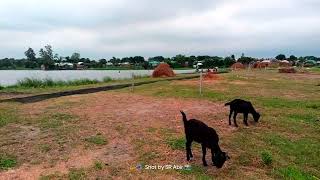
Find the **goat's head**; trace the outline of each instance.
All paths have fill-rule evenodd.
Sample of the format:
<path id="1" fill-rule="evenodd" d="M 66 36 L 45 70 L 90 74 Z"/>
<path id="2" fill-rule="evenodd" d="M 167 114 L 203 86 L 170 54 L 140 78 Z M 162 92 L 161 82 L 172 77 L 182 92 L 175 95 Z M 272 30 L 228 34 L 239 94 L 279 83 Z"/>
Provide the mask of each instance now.
<path id="1" fill-rule="evenodd" d="M 217 167 L 218 168 L 222 168 L 222 167 L 224 164 L 226 160 L 230 159 L 230 158 L 226 152 L 224 152 L 220 151 L 222 152 L 217 153 L 216 152 L 212 158 L 213 165 Z"/>
<path id="2" fill-rule="evenodd" d="M 260 115 L 257 111 L 257 113 L 254 113 L 253 116 L 255 122 L 259 122 L 258 121 L 260 117 Z"/>

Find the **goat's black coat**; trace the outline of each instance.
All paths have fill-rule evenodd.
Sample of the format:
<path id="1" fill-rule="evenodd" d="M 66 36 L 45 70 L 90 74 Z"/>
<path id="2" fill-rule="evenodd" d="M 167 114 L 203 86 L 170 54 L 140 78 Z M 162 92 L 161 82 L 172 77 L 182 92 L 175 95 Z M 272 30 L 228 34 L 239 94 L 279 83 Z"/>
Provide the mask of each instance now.
<path id="1" fill-rule="evenodd" d="M 207 148 L 211 149 L 212 159 L 213 165 L 217 167 L 217 168 L 221 168 L 226 160 L 229 159 L 228 155 L 224 152 L 222 152 L 218 144 L 219 140 L 218 134 L 216 132 L 213 128 L 209 127 L 204 123 L 198 120 L 194 119 L 187 120 L 185 113 L 181 110 L 182 117 L 183 115 L 183 120 L 185 129 L 186 141 L 186 152 L 187 160 L 189 161 L 193 157 L 191 149 L 191 145 L 194 140 L 202 145 L 203 158 L 202 156 L 203 165 L 207 167 L 207 163 L 205 159 L 206 153 L 206 148 Z"/>
<path id="2" fill-rule="evenodd" d="M 255 122 L 259 122 L 258 121 L 260 117 L 260 114 L 257 112 L 256 111 L 252 105 L 251 102 L 240 99 L 234 99 L 234 100 L 225 104 L 225 106 L 231 105 L 230 106 L 229 121 L 229 125 L 231 125 L 231 117 L 233 112 L 234 112 L 234 116 L 233 117 L 235 126 L 238 127 L 237 122 L 236 124 L 236 119 L 237 113 L 243 113 L 244 115 L 244 119 L 243 121 L 247 127 L 248 125 L 248 121 L 247 123 L 248 115 L 250 112 L 253 116 Z"/>

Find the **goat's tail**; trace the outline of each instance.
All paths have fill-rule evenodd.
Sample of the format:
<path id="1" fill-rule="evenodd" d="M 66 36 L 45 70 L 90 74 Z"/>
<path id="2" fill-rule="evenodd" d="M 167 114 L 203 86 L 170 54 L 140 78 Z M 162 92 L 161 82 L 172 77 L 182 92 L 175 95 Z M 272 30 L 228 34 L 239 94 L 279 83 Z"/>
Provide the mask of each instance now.
<path id="1" fill-rule="evenodd" d="M 184 126 L 186 127 L 187 121 L 188 121 L 185 113 L 181 110 L 180 111 L 183 117 Z"/>
<path id="2" fill-rule="evenodd" d="M 225 106 L 231 105 L 232 101 L 224 104 L 226 105 Z"/>

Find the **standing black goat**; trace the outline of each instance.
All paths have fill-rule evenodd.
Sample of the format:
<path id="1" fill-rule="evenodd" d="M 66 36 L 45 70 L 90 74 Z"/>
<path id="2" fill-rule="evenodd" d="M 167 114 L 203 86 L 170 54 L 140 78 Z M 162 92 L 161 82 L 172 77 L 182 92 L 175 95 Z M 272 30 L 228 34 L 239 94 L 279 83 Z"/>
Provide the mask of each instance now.
<path id="1" fill-rule="evenodd" d="M 187 161 L 190 161 L 193 157 L 191 149 L 191 145 L 194 140 L 202 145 L 203 158 L 202 156 L 203 165 L 207 167 L 207 163 L 205 158 L 206 154 L 206 148 L 207 148 L 211 149 L 212 159 L 213 165 L 217 167 L 217 168 L 221 168 L 226 160 L 231 158 L 224 152 L 222 152 L 218 144 L 219 140 L 218 134 L 216 132 L 213 128 L 209 127 L 204 123 L 198 120 L 194 119 L 187 120 L 185 113 L 182 111 L 180 111 L 183 117 L 186 139 L 186 149 Z"/>
<path id="2" fill-rule="evenodd" d="M 225 106 L 231 105 L 230 106 L 229 121 L 229 125 L 231 125 L 231 117 L 233 112 L 234 112 L 234 116 L 233 117 L 235 126 L 238 127 L 237 122 L 236 124 L 236 119 L 237 113 L 243 113 L 244 115 L 244 119 L 243 121 L 247 127 L 248 125 L 248 121 L 247 123 L 248 115 L 250 112 L 253 116 L 255 122 L 259 122 L 258 121 L 260 117 L 260 114 L 257 112 L 256 111 L 252 105 L 251 102 L 240 99 L 234 99 L 234 100 L 225 104 Z"/>

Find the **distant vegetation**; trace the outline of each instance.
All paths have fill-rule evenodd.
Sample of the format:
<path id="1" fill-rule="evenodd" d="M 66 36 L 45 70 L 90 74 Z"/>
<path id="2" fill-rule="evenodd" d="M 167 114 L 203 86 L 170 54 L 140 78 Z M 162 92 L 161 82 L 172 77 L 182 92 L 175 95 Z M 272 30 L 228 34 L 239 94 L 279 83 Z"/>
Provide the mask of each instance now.
<path id="1" fill-rule="evenodd" d="M 103 58 L 101 59 L 93 59 L 81 57 L 80 53 L 75 52 L 70 56 L 63 57 L 53 51 L 52 45 L 48 45 L 39 50 L 38 57 L 37 57 L 35 52 L 32 48 L 28 48 L 24 53 L 27 58 L 20 59 L 8 58 L 0 59 L 0 69 L 44 69 L 48 70 L 61 69 L 109 69 L 113 70 L 124 69 L 152 69 L 157 66 L 161 62 L 166 62 L 173 68 L 192 68 L 197 62 L 201 61 L 204 68 L 221 67 L 229 67 L 237 61 L 246 64 L 262 59 L 245 56 L 244 54 L 238 59 L 233 55 L 227 57 L 211 56 L 206 55 L 202 56 L 187 56 L 179 54 L 173 57 L 166 57 L 160 56 L 150 57 L 147 59 L 141 56 L 125 57 L 121 58 L 113 57 L 108 60 Z M 320 61 L 320 57 L 311 56 L 299 57 L 299 58 L 293 55 L 287 57 L 283 54 L 279 54 L 274 58 L 278 60 L 289 60 L 293 65 L 309 62 L 315 62 Z"/>

